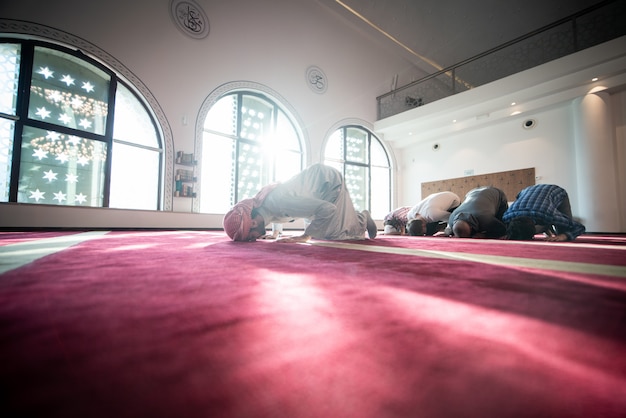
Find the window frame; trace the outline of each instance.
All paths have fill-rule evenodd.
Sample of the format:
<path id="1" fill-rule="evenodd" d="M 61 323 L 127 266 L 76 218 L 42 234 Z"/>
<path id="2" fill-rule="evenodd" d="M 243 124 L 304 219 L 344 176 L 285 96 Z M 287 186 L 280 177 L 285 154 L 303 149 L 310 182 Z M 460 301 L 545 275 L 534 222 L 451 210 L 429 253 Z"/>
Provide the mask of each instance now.
<path id="1" fill-rule="evenodd" d="M 234 168 L 232 202 L 228 203 L 229 208 L 242 199 L 238 185 L 240 177 L 238 160 L 239 162 L 241 144 L 261 145 L 257 142 L 240 136 L 242 123 L 241 110 L 246 96 L 260 99 L 272 105 L 273 109 L 272 121 L 273 127 L 277 127 L 279 115 L 281 112 L 290 124 L 297 138 L 299 146 L 299 172 L 306 166 L 307 142 L 301 127 L 302 125 L 296 114 L 282 97 L 264 86 L 250 82 L 234 82 L 220 87 L 206 99 L 199 113 L 196 129 L 196 152 L 199 161 L 202 161 L 202 154 L 206 151 L 204 145 L 204 134 L 217 135 L 233 140 L 235 151 L 233 157 Z M 237 117 L 234 135 L 209 129 L 205 127 L 207 117 L 211 109 L 223 98 L 232 95 L 237 95 Z M 274 157 L 268 174 L 271 182 L 276 180 L 278 161 Z M 203 195 L 202 183 L 194 211 L 205 213 L 214 213 L 212 212 L 201 212 Z M 205 180 L 202 172 L 202 168 L 200 164 L 198 176 L 201 182 Z"/>
<path id="2" fill-rule="evenodd" d="M 20 59 L 15 110 L 15 115 L 0 114 L 0 118 L 14 122 L 8 203 L 18 202 L 23 135 L 25 127 L 56 131 L 65 135 L 72 135 L 103 143 L 107 146 L 102 193 L 102 204 L 98 206 L 68 205 L 57 206 L 109 208 L 111 188 L 111 180 L 113 156 L 113 145 L 117 143 L 142 149 L 157 152 L 159 156 L 159 165 L 157 183 L 157 200 L 155 204 L 156 211 L 167 210 L 172 204 L 166 204 L 165 193 L 166 151 L 164 134 L 153 110 L 148 105 L 145 98 L 140 95 L 134 85 L 122 78 L 114 69 L 74 47 L 36 37 L 18 36 L 0 33 L 0 44 L 20 44 Z M 74 57 L 95 67 L 106 74 L 109 78 L 106 124 L 103 135 L 41 120 L 31 119 L 28 114 L 30 99 L 31 82 L 34 69 L 34 55 L 37 47 L 55 50 Z M 122 85 L 131 93 L 147 114 L 157 137 L 158 147 L 153 147 L 114 138 L 115 104 L 118 85 Z M 28 202 L 20 202 L 20 204 L 33 204 Z"/>
<path id="3" fill-rule="evenodd" d="M 387 207 L 391 210 L 393 198 L 392 187 L 393 180 L 392 176 L 393 170 L 392 159 L 389 152 L 386 148 L 381 140 L 368 128 L 360 124 L 351 122 L 353 123 L 342 124 L 331 130 L 325 142 L 324 147 L 323 159 L 325 163 L 330 163 L 340 165 L 342 174 L 345 179 L 346 173 L 346 166 L 350 166 L 363 167 L 367 169 L 368 176 L 367 181 L 367 210 L 372 211 L 372 167 L 386 168 L 389 171 L 388 178 L 389 183 L 387 188 L 389 189 Z M 348 137 L 348 131 L 351 129 L 357 129 L 367 134 L 367 152 L 368 160 L 365 164 L 353 161 L 348 161 L 347 157 L 348 147 L 346 142 Z M 337 131 L 341 131 L 341 136 L 343 143 L 343 154 L 339 159 L 332 157 L 327 157 L 327 149 L 330 139 Z M 372 164 L 372 141 L 376 140 L 385 153 L 387 163 L 386 167 Z"/>

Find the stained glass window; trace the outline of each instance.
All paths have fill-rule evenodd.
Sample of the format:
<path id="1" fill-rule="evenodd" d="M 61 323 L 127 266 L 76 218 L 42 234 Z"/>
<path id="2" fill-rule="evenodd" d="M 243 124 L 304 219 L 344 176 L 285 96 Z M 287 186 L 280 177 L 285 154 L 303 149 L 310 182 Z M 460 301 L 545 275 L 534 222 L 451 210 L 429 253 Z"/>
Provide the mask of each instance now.
<path id="1" fill-rule="evenodd" d="M 17 90 L 20 66 L 20 44 L 0 44 L 0 112 L 10 115 L 16 115 Z"/>
<path id="2" fill-rule="evenodd" d="M 50 48 L 35 47 L 28 114 L 29 118 L 101 135 L 105 134 L 108 102 L 109 86 L 112 77 L 94 66 L 74 56 Z"/>
<path id="3" fill-rule="evenodd" d="M 20 54 L 21 46 L 18 44 L 0 44 L 0 112 L 3 116 L 0 119 L 0 202 L 5 202 L 9 200 L 9 192 L 11 176 L 11 165 L 13 144 L 13 140 L 16 116 L 16 108 L 18 85 L 20 66 Z"/>
<path id="4" fill-rule="evenodd" d="M 23 133 L 22 142 L 18 202 L 44 204 L 102 206 L 107 145 L 103 142 L 26 126 Z"/>
<path id="5" fill-rule="evenodd" d="M 14 201 L 23 203 L 146 209 L 161 209 L 161 170 L 163 153 L 159 132 L 148 109 L 135 94 L 111 70 L 75 51 L 37 41 L 4 42 L 0 42 L 0 202 Z M 23 111 L 16 105 L 21 98 L 28 107 Z M 24 97 L 18 95 L 20 91 L 28 92 Z M 11 173 L 20 173 L 16 178 L 11 178 Z M 19 86 L 20 74 L 23 84 Z"/>
<path id="6" fill-rule="evenodd" d="M 361 211 L 366 209 L 371 211 L 373 218 L 382 219 L 391 209 L 391 169 L 387 153 L 379 140 L 368 130 L 359 126 L 344 126 L 333 132 L 328 138 L 325 149 L 325 164 L 335 167 L 342 172 L 345 178 L 346 185 L 354 204 L 356 210 Z"/>
<path id="7" fill-rule="evenodd" d="M 11 176 L 11 168 L 14 128 L 14 123 L 13 121 L 0 118 L 0 202 L 7 202 L 9 199 L 9 192 Z"/>
<path id="8" fill-rule="evenodd" d="M 289 115 L 271 98 L 262 94 L 247 92 L 235 92 L 223 96 L 210 108 L 205 120 L 202 146 L 204 150 L 201 163 L 202 170 L 200 211 L 207 213 L 224 213 L 237 202 L 253 196 L 265 185 L 273 182 L 286 180 L 301 171 L 303 158 L 301 140 Z"/>

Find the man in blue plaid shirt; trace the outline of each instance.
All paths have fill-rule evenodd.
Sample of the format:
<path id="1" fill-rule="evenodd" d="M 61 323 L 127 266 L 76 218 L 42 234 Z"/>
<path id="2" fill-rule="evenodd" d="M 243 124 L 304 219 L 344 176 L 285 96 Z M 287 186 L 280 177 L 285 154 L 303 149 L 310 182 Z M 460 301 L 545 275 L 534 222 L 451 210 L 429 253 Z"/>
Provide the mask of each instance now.
<path id="1" fill-rule="evenodd" d="M 564 189 L 556 185 L 544 184 L 537 184 L 526 188 L 519 192 L 515 201 L 510 206 L 503 216 L 503 220 L 507 225 L 507 238 L 515 240 L 531 240 L 536 233 L 546 233 L 546 241 L 572 241 L 578 236 L 585 232 L 585 226 L 573 219 L 568 194 Z"/>

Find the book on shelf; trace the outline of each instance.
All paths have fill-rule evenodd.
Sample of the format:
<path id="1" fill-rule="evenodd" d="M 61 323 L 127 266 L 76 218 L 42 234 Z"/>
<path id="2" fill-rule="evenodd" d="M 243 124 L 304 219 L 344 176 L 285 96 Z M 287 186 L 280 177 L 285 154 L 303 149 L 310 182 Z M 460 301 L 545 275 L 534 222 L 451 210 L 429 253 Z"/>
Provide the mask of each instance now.
<path id="1" fill-rule="evenodd" d="M 196 180 L 193 170 L 181 169 L 177 169 L 176 172 L 175 179 L 176 181 L 195 182 Z"/>
<path id="2" fill-rule="evenodd" d="M 176 163 L 178 164 L 191 165 L 195 164 L 194 156 L 193 153 L 186 153 L 182 151 L 178 151 L 176 154 Z"/>
<path id="3" fill-rule="evenodd" d="M 196 196 L 192 186 L 181 181 L 176 181 L 175 197 L 194 197 Z"/>

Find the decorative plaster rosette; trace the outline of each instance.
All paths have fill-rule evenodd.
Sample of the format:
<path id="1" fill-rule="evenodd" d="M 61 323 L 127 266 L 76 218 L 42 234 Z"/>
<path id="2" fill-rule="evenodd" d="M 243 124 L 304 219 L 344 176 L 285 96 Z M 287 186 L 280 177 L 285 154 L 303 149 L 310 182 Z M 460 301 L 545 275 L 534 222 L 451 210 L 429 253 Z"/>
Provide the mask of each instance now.
<path id="1" fill-rule="evenodd" d="M 323 94 L 327 89 L 328 82 L 325 74 L 319 67 L 315 66 L 310 66 L 306 71 L 306 81 L 310 88 L 316 93 Z"/>
<path id="2" fill-rule="evenodd" d="M 179 29 L 186 35 L 196 39 L 201 39 L 208 36 L 210 28 L 208 17 L 200 6 L 192 0 L 172 0 L 170 7 L 171 17 Z"/>

